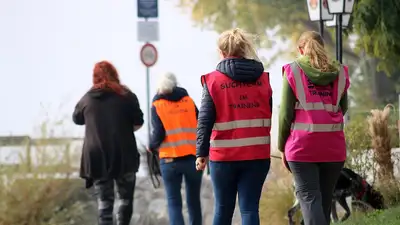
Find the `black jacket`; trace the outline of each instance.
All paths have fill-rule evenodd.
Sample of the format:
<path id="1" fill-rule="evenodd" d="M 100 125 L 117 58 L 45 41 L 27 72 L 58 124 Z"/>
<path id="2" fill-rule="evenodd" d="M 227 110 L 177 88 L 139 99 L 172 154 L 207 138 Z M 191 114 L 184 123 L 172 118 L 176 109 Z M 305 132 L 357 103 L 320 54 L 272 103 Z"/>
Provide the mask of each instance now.
<path id="1" fill-rule="evenodd" d="M 124 95 L 120 95 L 110 90 L 95 89 L 87 92 L 77 104 L 73 113 L 73 120 L 76 125 L 85 125 L 85 133 L 81 161 L 80 176 L 88 181 L 88 186 L 91 186 L 91 181 L 98 179 L 113 179 L 118 178 L 127 173 L 133 172 L 137 172 L 139 167 L 139 155 L 134 134 L 134 126 L 139 126 L 143 125 L 143 114 L 140 108 L 136 95 L 129 91 Z"/>
<path id="2" fill-rule="evenodd" d="M 210 95 L 206 84 L 203 87 L 201 104 L 198 117 L 197 140 L 196 148 L 197 150 L 197 157 L 208 157 L 209 154 L 210 140 L 211 133 L 216 119 L 216 112 L 214 103 Z M 255 82 L 262 74 L 264 70 L 262 63 L 256 61 L 242 58 L 229 58 L 221 61 L 217 66 L 216 70 L 224 74 L 232 79 L 236 81 L 243 82 Z M 269 101 L 270 101 L 270 106 L 272 111 L 272 96 Z"/>
<path id="3" fill-rule="evenodd" d="M 165 129 L 161 120 L 157 113 L 155 106 L 153 105 L 151 109 L 151 118 L 152 132 L 150 137 L 150 141 L 149 148 L 152 151 L 157 151 L 160 146 L 164 140 L 166 134 Z M 153 103 L 154 102 L 158 100 L 163 99 L 170 101 L 175 101 L 175 102 L 180 100 L 184 97 L 188 96 L 188 92 L 183 88 L 179 87 L 175 87 L 172 93 L 166 94 L 156 94 L 153 99 Z M 198 110 L 196 106 L 195 105 L 196 115 L 196 119 L 198 115 Z"/>

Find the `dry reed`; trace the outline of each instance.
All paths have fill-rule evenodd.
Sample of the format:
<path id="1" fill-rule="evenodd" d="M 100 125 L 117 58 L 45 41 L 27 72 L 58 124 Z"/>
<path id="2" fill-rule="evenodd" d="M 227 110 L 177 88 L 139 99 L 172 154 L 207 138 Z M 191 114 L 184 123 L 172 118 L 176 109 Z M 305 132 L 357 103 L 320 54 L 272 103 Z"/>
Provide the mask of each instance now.
<path id="1" fill-rule="evenodd" d="M 389 118 L 391 110 L 393 107 L 393 105 L 386 105 L 383 110 L 375 109 L 371 111 L 371 115 L 367 119 L 369 127 L 369 133 L 371 137 L 372 141 L 372 147 L 374 151 L 374 157 L 378 165 L 377 174 L 378 182 L 382 184 L 385 183 L 394 181 L 394 173 L 393 164 L 391 156 L 391 136 L 389 126 Z"/>

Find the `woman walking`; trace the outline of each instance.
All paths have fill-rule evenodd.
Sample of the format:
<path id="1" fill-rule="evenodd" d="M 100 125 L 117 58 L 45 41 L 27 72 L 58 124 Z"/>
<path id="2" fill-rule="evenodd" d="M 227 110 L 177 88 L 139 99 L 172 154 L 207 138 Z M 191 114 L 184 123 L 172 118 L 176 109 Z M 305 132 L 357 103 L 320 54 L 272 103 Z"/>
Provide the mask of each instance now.
<path id="1" fill-rule="evenodd" d="M 329 61 L 321 35 L 317 32 L 309 31 L 302 34 L 298 42 L 298 49 L 300 57 L 292 63 L 283 66 L 283 78 L 282 98 L 279 117 L 279 130 L 278 147 L 287 163 L 294 177 L 296 192 L 301 208 L 305 225 L 330 225 L 330 215 L 333 192 L 346 158 L 346 146 L 343 128 L 343 117 L 348 108 L 347 97 L 347 91 L 350 85 L 347 67 L 335 61 Z"/>
<path id="2" fill-rule="evenodd" d="M 202 215 L 200 198 L 200 194 L 202 178 L 202 172 L 196 170 L 195 164 L 196 144 L 195 146 L 197 119 L 198 111 L 194 102 L 185 89 L 177 86 L 177 80 L 174 74 L 168 73 L 160 77 L 158 84 L 157 93 L 153 99 L 152 111 L 152 129 L 151 138 L 149 150 L 159 155 L 161 173 L 164 183 L 168 204 L 168 208 L 170 225 L 184 225 L 184 221 L 182 211 L 182 201 L 181 188 L 183 177 L 185 181 L 186 195 L 186 199 L 189 215 L 189 225 L 202 225 Z"/>
<path id="3" fill-rule="evenodd" d="M 139 166 L 140 161 L 135 139 L 134 132 L 140 128 L 143 124 L 143 114 L 140 108 L 137 97 L 127 88 L 120 83 L 118 74 L 114 66 L 110 63 L 106 61 L 101 61 L 95 65 L 93 73 L 93 85 L 89 91 L 85 94 L 77 104 L 73 113 L 73 120 L 76 125 L 85 125 L 85 134 L 81 160 L 80 176 L 87 181 L 87 189 L 94 184 L 95 191 L 98 201 L 99 221 L 99 225 L 113 225 L 114 189 L 115 182 L 118 197 L 120 202 L 116 215 L 116 220 L 118 225 L 129 225 L 133 210 L 133 201 L 136 176 Z"/>
<path id="4" fill-rule="evenodd" d="M 259 60 L 250 38 L 241 29 L 234 29 L 222 33 L 218 41 L 219 52 L 222 59 L 215 71 L 201 77 L 203 91 L 197 129 L 197 156 L 196 165 L 198 170 L 204 170 L 209 157 L 210 172 L 214 190 L 215 202 L 213 225 L 231 225 L 236 202 L 236 196 L 238 196 L 241 215 L 243 225 L 259 225 L 259 201 L 264 183 L 270 167 L 270 132 L 272 109 L 272 91 L 269 81 L 269 74 L 264 72 L 263 64 Z"/>

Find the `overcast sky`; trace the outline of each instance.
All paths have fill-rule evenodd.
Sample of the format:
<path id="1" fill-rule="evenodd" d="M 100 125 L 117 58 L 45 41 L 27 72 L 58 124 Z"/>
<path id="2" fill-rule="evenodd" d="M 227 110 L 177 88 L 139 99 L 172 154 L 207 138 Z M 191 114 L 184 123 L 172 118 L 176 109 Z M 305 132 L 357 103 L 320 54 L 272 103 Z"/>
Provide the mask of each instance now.
<path id="1" fill-rule="evenodd" d="M 39 135 L 34 128 L 47 117 L 53 120 L 67 116 L 65 128 L 67 135 L 83 135 L 83 127 L 74 126 L 70 120 L 74 105 L 91 85 L 92 69 L 95 62 L 102 60 L 110 60 L 117 67 L 122 81 L 136 93 L 140 101 L 142 109 L 146 113 L 145 67 L 140 63 L 139 52 L 142 43 L 137 41 L 136 22 L 137 24 L 136 0 L 6 0 L 0 0 L 0 67 L 1 85 L 0 92 L 1 98 L 0 135 L 25 135 Z M 212 31 L 205 31 L 195 27 L 188 12 L 176 7 L 176 1 L 159 0 L 160 41 L 155 43 L 159 53 L 159 60 L 155 66 L 151 68 L 152 96 L 157 75 L 169 70 L 177 75 L 180 85 L 187 89 L 199 106 L 201 89 L 199 76 L 213 70 L 218 62 L 216 42 L 219 35 Z M 271 81 L 274 92 L 274 100 L 276 106 L 280 99 L 282 60 L 269 68 L 265 68 L 271 73 Z M 136 134 L 143 139 L 147 129 L 143 129 Z M 268 57 L 268 52 L 263 52 L 264 57 Z"/>

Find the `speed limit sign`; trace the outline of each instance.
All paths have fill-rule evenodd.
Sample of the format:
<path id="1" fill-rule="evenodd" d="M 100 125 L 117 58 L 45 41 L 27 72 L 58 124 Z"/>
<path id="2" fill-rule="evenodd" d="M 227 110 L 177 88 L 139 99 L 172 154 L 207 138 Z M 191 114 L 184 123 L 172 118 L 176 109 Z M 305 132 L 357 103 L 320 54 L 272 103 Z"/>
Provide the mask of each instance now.
<path id="1" fill-rule="evenodd" d="M 155 46 L 149 43 L 146 43 L 141 49 L 140 54 L 140 58 L 143 64 L 147 67 L 151 67 L 156 63 L 158 58 L 158 54 L 157 50 Z"/>

